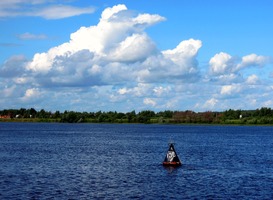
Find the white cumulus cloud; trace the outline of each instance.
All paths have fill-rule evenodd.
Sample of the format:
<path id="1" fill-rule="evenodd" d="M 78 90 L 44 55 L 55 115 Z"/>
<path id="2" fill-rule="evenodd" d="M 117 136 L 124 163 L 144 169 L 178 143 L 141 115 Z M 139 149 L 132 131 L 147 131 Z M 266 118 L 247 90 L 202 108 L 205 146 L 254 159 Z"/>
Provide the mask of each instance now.
<path id="1" fill-rule="evenodd" d="M 31 89 L 27 89 L 23 98 L 22 99 L 24 100 L 35 99 L 40 96 L 41 93 L 40 92 L 38 88 L 29 88 Z"/>
<path id="2" fill-rule="evenodd" d="M 82 27 L 77 31 L 71 34 L 69 41 L 58 46 L 53 47 L 46 52 L 35 54 L 32 60 L 27 64 L 26 69 L 37 75 L 49 76 L 43 83 L 39 80 L 40 85 L 44 83 L 51 85 L 84 85 L 88 86 L 106 84 L 116 84 L 131 80 L 135 85 L 139 82 L 150 82 L 161 81 L 166 82 L 177 79 L 188 79 L 198 75 L 198 63 L 196 58 L 198 51 L 202 44 L 200 40 L 189 39 L 181 42 L 175 49 L 163 51 L 158 50 L 155 44 L 145 31 L 146 28 L 166 19 L 156 14 L 138 14 L 131 12 L 125 5 L 121 4 L 106 9 L 102 12 L 99 24 L 88 27 Z"/>
<path id="3" fill-rule="evenodd" d="M 220 94 L 221 92 L 221 95 L 233 95 L 237 93 L 241 90 L 241 86 L 237 84 L 232 84 L 234 85 L 226 85 L 222 86 L 221 90 Z"/>
<path id="4" fill-rule="evenodd" d="M 262 71 L 271 60 L 266 56 L 251 54 L 240 57 L 223 52 L 217 53 L 205 64 L 199 66 L 198 59 L 199 50 L 202 46 L 202 40 L 190 38 L 182 41 L 173 49 L 161 50 L 145 30 L 149 27 L 166 20 L 165 18 L 157 14 L 139 13 L 131 11 L 123 3 L 106 9 L 102 12 L 98 23 L 85 27 L 81 27 L 70 35 L 70 39 L 64 43 L 53 47 L 44 52 L 35 53 L 30 61 L 23 56 L 13 56 L 0 66 L 0 88 L 3 92 L 3 97 L 0 101 L 0 105 L 29 105 L 38 104 L 47 106 L 52 109 L 95 110 L 111 110 L 160 109 L 191 109 L 208 110 L 230 108 L 235 105 L 239 108 L 243 106 L 264 105 L 272 99 L 272 86 L 265 87 L 266 80 L 262 80 L 265 76 Z M 29 32 L 19 36 L 23 39 L 42 39 L 42 35 L 36 35 Z M 20 0 L 15 1 L 10 1 L 19 6 L 26 3 Z M 35 5 L 45 6 L 45 1 L 41 0 Z M 24 1 L 28 4 L 34 5 L 36 1 Z M 53 14 L 48 13 L 48 18 L 54 18 Z M 246 100 L 255 104 L 245 105 Z M 254 69 L 258 67 L 260 71 L 256 74 Z M 6 8 L 10 5 L 1 3 Z"/>
<path id="5" fill-rule="evenodd" d="M 207 100 L 204 105 L 205 108 L 209 108 L 210 109 L 214 108 L 215 106 L 218 102 L 218 100 L 214 98 L 210 98 L 212 99 Z"/>
<path id="6" fill-rule="evenodd" d="M 248 77 L 247 76 L 246 83 L 252 85 L 256 84 L 259 80 L 258 76 L 254 74 L 252 75 Z"/>
<path id="7" fill-rule="evenodd" d="M 226 73 L 229 72 L 234 71 L 232 70 L 233 66 L 232 58 L 229 54 L 222 52 L 220 52 L 210 59 L 209 63 L 210 65 L 210 72 L 214 75 L 221 75 Z"/>
<path id="8" fill-rule="evenodd" d="M 253 54 L 248 55 L 244 56 L 241 58 L 229 55 L 229 54 L 222 52 L 220 52 L 212 57 L 209 62 L 210 67 L 209 69 L 211 74 L 215 76 L 224 75 L 234 73 L 236 73 L 241 70 L 248 67 L 263 67 L 267 64 L 270 63 L 271 59 L 269 58 L 270 57 Z"/>
<path id="9" fill-rule="evenodd" d="M 236 68 L 236 70 L 240 70 L 240 69 L 252 66 L 257 67 L 255 66 L 260 67 L 262 67 L 268 63 L 270 62 L 270 58 L 266 56 L 260 56 L 255 54 L 252 54 L 244 56 L 243 55 L 241 63 L 238 64 Z"/>
<path id="10" fill-rule="evenodd" d="M 145 98 L 143 101 L 145 105 L 149 105 L 154 107 L 154 105 L 155 107 L 157 103 L 156 102 L 156 101 L 150 98 Z"/>
<path id="11" fill-rule="evenodd" d="M 171 87 L 169 86 L 165 87 L 161 86 L 156 86 L 153 90 L 153 91 L 155 94 L 155 95 L 159 97 L 164 95 L 165 94 L 169 93 L 171 91 Z"/>
<path id="12" fill-rule="evenodd" d="M 191 73 L 195 73 L 196 72 L 197 62 L 196 58 L 198 51 L 201 47 L 202 46 L 202 42 L 199 40 L 190 39 L 188 40 L 182 41 L 177 47 L 171 50 L 169 50 L 163 51 L 163 55 L 171 60 L 177 65 L 177 70 L 176 68 L 177 73 L 183 73 L 186 71 Z"/>

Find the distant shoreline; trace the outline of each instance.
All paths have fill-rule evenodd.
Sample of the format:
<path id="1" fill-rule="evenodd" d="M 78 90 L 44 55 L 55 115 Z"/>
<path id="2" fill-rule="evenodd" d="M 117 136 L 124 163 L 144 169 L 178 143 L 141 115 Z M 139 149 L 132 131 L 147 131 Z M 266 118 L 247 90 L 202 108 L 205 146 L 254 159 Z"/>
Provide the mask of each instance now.
<path id="1" fill-rule="evenodd" d="M 187 125 L 198 126 L 202 125 L 211 126 L 226 126 L 224 125 L 231 126 L 273 126 L 273 124 L 264 124 L 260 123 L 251 124 L 239 122 L 233 123 L 235 122 L 229 123 L 228 122 L 222 123 L 179 123 L 163 122 L 165 123 L 153 122 L 146 123 L 132 122 L 128 123 L 128 122 L 85 122 L 62 122 L 61 119 L 40 119 L 36 118 L 34 119 L 0 119 L 0 123 L 50 123 L 71 124 L 143 124 L 168 125 Z"/>
<path id="2" fill-rule="evenodd" d="M 84 112 L 66 111 L 62 112 L 58 111 L 53 112 L 42 109 L 38 112 L 34 108 L 28 109 L 23 108 L 19 109 L 10 109 L 0 110 L 0 122 L 33 122 L 40 123 L 38 122 L 55 123 L 102 123 L 125 124 L 188 124 L 192 125 L 196 124 L 219 125 L 273 125 L 273 109 L 262 107 L 264 108 L 253 110 L 234 110 L 230 109 L 222 112 L 214 112 L 210 111 L 202 112 L 196 112 L 188 110 L 184 111 L 172 111 L 168 110 L 157 112 L 149 110 L 142 111 L 137 113 L 133 111 L 125 113 L 113 111 L 104 112 L 100 111 L 96 112 Z"/>

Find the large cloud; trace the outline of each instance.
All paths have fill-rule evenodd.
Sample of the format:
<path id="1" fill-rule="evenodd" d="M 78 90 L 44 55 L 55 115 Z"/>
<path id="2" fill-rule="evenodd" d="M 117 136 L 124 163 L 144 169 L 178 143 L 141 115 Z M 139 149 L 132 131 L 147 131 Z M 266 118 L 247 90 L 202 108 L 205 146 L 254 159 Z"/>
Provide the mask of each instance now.
<path id="1" fill-rule="evenodd" d="M 100 20 L 97 25 L 88 27 L 82 27 L 76 32 L 71 34 L 70 41 L 61 45 L 52 48 L 47 52 L 35 54 L 32 61 L 25 68 L 40 77 L 39 81 L 51 85 L 75 85 L 88 86 L 106 84 L 118 84 L 130 81 L 137 83 L 142 82 L 168 81 L 176 79 L 186 79 L 190 77 L 196 76 L 198 72 L 196 56 L 201 45 L 201 41 L 192 39 L 186 41 L 182 41 L 175 49 L 161 52 L 157 49 L 156 45 L 144 31 L 148 27 L 165 20 L 165 18 L 158 15 L 146 14 L 136 14 L 128 10 L 125 5 L 118 5 L 111 8 L 107 8 L 102 12 Z"/>
<path id="2" fill-rule="evenodd" d="M 27 107 L 35 106 L 52 110 L 57 109 L 64 110 L 68 109 L 79 110 L 117 110 L 121 111 L 151 109 L 185 109 L 208 110 L 251 107 L 255 106 L 270 105 L 273 87 L 252 69 L 262 69 L 270 62 L 270 58 L 262 55 L 250 54 L 242 57 L 234 56 L 224 52 L 216 53 L 209 61 L 208 65 L 199 67 L 197 57 L 202 44 L 201 40 L 191 39 L 181 41 L 174 49 L 160 50 L 147 33 L 145 29 L 167 19 L 157 14 L 137 13 L 131 11 L 124 5 L 118 5 L 105 9 L 102 13 L 98 24 L 88 27 L 82 27 L 70 35 L 70 40 L 45 52 L 36 53 L 30 61 L 23 56 L 14 56 L 5 62 L 0 69 L 0 88 L 3 94 L 0 104 L 15 107 L 19 105 Z M 247 106 L 244 102 L 250 102 Z"/>

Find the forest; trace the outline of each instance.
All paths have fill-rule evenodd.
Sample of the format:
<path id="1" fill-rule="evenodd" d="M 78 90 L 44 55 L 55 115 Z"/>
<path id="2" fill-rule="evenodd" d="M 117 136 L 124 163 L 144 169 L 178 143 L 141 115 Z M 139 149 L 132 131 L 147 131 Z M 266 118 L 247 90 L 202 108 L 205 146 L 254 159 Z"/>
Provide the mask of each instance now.
<path id="1" fill-rule="evenodd" d="M 86 112 L 66 111 L 62 112 L 58 111 L 53 112 L 42 109 L 37 111 L 33 108 L 28 109 L 24 108 L 16 109 L 8 109 L 0 110 L 0 122 L 50 122 L 73 123 L 149 123 L 172 124 L 250 124 L 269 124 L 273 125 L 273 111 L 271 108 L 264 107 L 254 110 L 234 110 L 230 109 L 222 112 L 215 112 L 211 111 L 201 112 L 196 112 L 188 110 L 184 111 L 174 111 L 168 110 L 157 112 L 146 110 L 138 112 L 133 111 L 124 113 L 122 112 L 111 111 L 105 112 L 101 111 L 93 112 Z"/>

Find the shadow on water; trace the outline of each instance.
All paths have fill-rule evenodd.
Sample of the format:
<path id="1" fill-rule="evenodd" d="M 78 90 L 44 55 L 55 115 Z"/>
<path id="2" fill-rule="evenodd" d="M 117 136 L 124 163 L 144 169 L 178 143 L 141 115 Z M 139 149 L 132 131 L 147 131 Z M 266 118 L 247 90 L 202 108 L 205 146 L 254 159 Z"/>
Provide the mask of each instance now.
<path id="1" fill-rule="evenodd" d="M 162 166 L 168 173 L 172 173 L 176 171 L 183 166 L 163 166 L 162 164 Z"/>
<path id="2" fill-rule="evenodd" d="M 196 165 L 187 164 L 183 164 L 180 166 L 166 166 L 162 165 L 162 166 L 168 173 L 172 173 L 178 171 L 178 170 L 181 171 L 185 171 L 183 172 L 189 171 L 193 171 L 198 170 L 198 167 L 194 166 Z"/>

